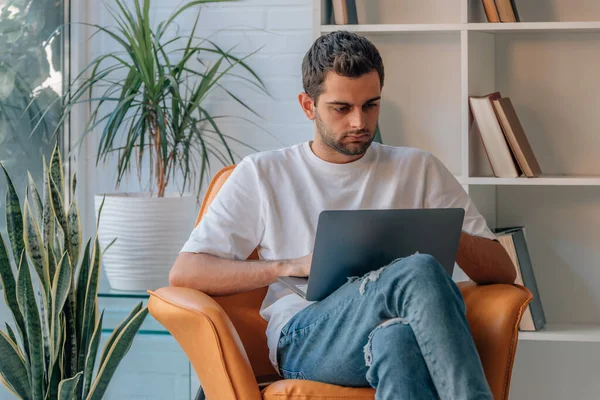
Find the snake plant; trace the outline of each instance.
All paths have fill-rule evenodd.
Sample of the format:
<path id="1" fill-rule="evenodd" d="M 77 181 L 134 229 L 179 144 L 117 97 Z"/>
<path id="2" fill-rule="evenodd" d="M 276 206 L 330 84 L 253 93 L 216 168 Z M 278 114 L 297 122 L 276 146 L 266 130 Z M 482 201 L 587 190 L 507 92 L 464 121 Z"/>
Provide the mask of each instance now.
<path id="1" fill-rule="evenodd" d="M 66 205 L 61 154 L 56 146 L 47 166 L 44 159 L 44 177 L 41 197 L 31 176 L 21 205 L 12 181 L 4 166 L 0 164 L 6 178 L 6 213 L 8 241 L 0 234 L 0 278 L 6 303 L 13 316 L 13 325 L 5 323 L 5 330 L 0 330 L 0 381 L 18 398 L 35 400 L 58 399 L 101 399 L 119 363 L 130 349 L 134 337 L 149 312 L 140 302 L 113 332 L 98 358 L 103 318 L 103 311 L 98 315 L 97 295 L 102 255 L 97 236 L 83 244 L 79 211 L 75 201 L 76 177 L 71 178 L 71 201 Z"/>

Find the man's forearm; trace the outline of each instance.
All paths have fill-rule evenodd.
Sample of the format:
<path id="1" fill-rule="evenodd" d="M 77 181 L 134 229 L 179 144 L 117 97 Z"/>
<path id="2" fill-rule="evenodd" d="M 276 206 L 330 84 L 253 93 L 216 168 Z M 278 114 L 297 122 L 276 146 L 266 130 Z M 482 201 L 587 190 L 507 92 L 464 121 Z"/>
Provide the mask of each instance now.
<path id="1" fill-rule="evenodd" d="M 512 261 L 503 246 L 497 241 L 470 235 L 462 231 L 457 258 L 457 263 L 466 274 L 474 281 L 479 284 L 504 283 L 513 284 L 517 275 Z"/>
<path id="2" fill-rule="evenodd" d="M 186 287 L 200 290 L 210 295 L 227 295 L 251 290 L 268 285 L 275 282 L 279 276 L 286 276 L 289 269 L 286 261 L 237 261 L 226 259 L 203 253 L 181 253 L 178 257 L 171 270 L 169 280 L 171 286 Z"/>

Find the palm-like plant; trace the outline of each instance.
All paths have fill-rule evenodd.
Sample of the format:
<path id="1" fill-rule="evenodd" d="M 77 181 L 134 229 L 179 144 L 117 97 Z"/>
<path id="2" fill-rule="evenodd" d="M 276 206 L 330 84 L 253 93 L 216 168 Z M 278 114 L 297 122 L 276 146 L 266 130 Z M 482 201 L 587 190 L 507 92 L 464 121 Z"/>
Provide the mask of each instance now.
<path id="1" fill-rule="evenodd" d="M 0 283 L 2 283 L 5 301 L 13 316 L 15 329 L 7 323 L 5 331 L 0 330 L 0 381 L 19 398 L 36 400 L 53 399 L 101 399 L 119 363 L 128 351 L 136 333 L 149 312 L 140 302 L 113 332 L 101 353 L 101 358 L 97 359 L 102 328 L 103 311 L 98 318 L 97 296 L 101 262 L 101 251 L 97 237 L 82 248 L 82 237 L 78 207 L 74 200 L 67 206 L 64 202 L 64 181 L 60 151 L 56 146 L 47 168 L 44 160 L 44 185 L 41 197 L 31 177 L 22 208 L 10 176 L 0 163 L 7 181 L 6 214 L 10 251 L 3 236 L 0 233 Z M 76 179 L 73 175 L 71 192 L 76 190 Z M 98 371 L 93 374 L 98 361 Z"/>
<path id="2" fill-rule="evenodd" d="M 222 84 L 223 78 L 228 76 L 240 79 L 263 93 L 267 93 L 265 85 L 257 75 L 244 61 L 248 57 L 239 58 L 209 40 L 196 37 L 200 12 L 196 16 L 190 35 L 178 35 L 168 38 L 169 32 L 175 29 L 174 22 L 183 12 L 201 4 L 220 2 L 231 0 L 196 0 L 188 2 L 176 9 L 170 17 L 153 28 L 150 22 L 151 0 L 133 0 L 133 11 L 121 0 L 115 0 L 118 11 L 106 6 L 117 25 L 113 28 L 94 26 L 98 33 L 106 35 L 115 42 L 119 49 L 97 57 L 84 69 L 71 88 L 71 96 L 65 104 L 64 121 L 78 104 L 90 104 L 91 118 L 83 133 L 84 137 L 99 126 L 101 130 L 96 162 L 106 161 L 108 156 L 117 153 L 117 187 L 135 163 L 140 180 L 143 161 L 149 162 L 150 178 L 160 197 L 164 197 L 165 189 L 179 171 L 182 182 L 181 192 L 191 187 L 201 188 L 203 180 L 210 171 L 210 157 L 214 157 L 223 165 L 235 162 L 228 140 L 244 143 L 222 132 L 216 121 L 227 116 L 214 116 L 203 106 L 207 96 L 215 89 L 223 90 L 229 97 L 255 114 L 253 110 Z M 201 54 L 213 59 L 211 64 L 206 63 L 206 58 L 200 59 Z M 193 62 L 203 66 L 201 71 L 192 66 Z M 236 69 L 242 69 L 243 75 L 236 74 Z"/>

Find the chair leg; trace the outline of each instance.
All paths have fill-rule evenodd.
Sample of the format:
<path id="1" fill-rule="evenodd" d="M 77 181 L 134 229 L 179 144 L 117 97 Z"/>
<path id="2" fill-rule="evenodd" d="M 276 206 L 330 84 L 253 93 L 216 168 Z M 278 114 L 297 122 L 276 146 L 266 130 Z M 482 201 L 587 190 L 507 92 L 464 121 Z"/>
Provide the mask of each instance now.
<path id="1" fill-rule="evenodd" d="M 206 396 L 205 395 L 202 387 L 200 387 L 196 395 L 195 400 L 206 400 Z"/>

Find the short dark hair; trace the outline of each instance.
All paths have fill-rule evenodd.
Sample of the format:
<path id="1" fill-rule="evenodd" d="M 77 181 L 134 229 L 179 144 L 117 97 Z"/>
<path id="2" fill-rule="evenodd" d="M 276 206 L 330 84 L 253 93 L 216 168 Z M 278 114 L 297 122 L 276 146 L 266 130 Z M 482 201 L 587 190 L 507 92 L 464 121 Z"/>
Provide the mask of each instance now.
<path id="1" fill-rule="evenodd" d="M 335 31 L 319 37 L 313 44 L 304 57 L 302 64 L 302 78 L 304 91 L 316 102 L 321 92 L 326 73 L 330 71 L 342 76 L 356 78 L 375 70 L 379 73 L 380 84 L 383 88 L 384 78 L 384 69 L 383 62 L 378 50 L 367 38 L 348 31 Z"/>

